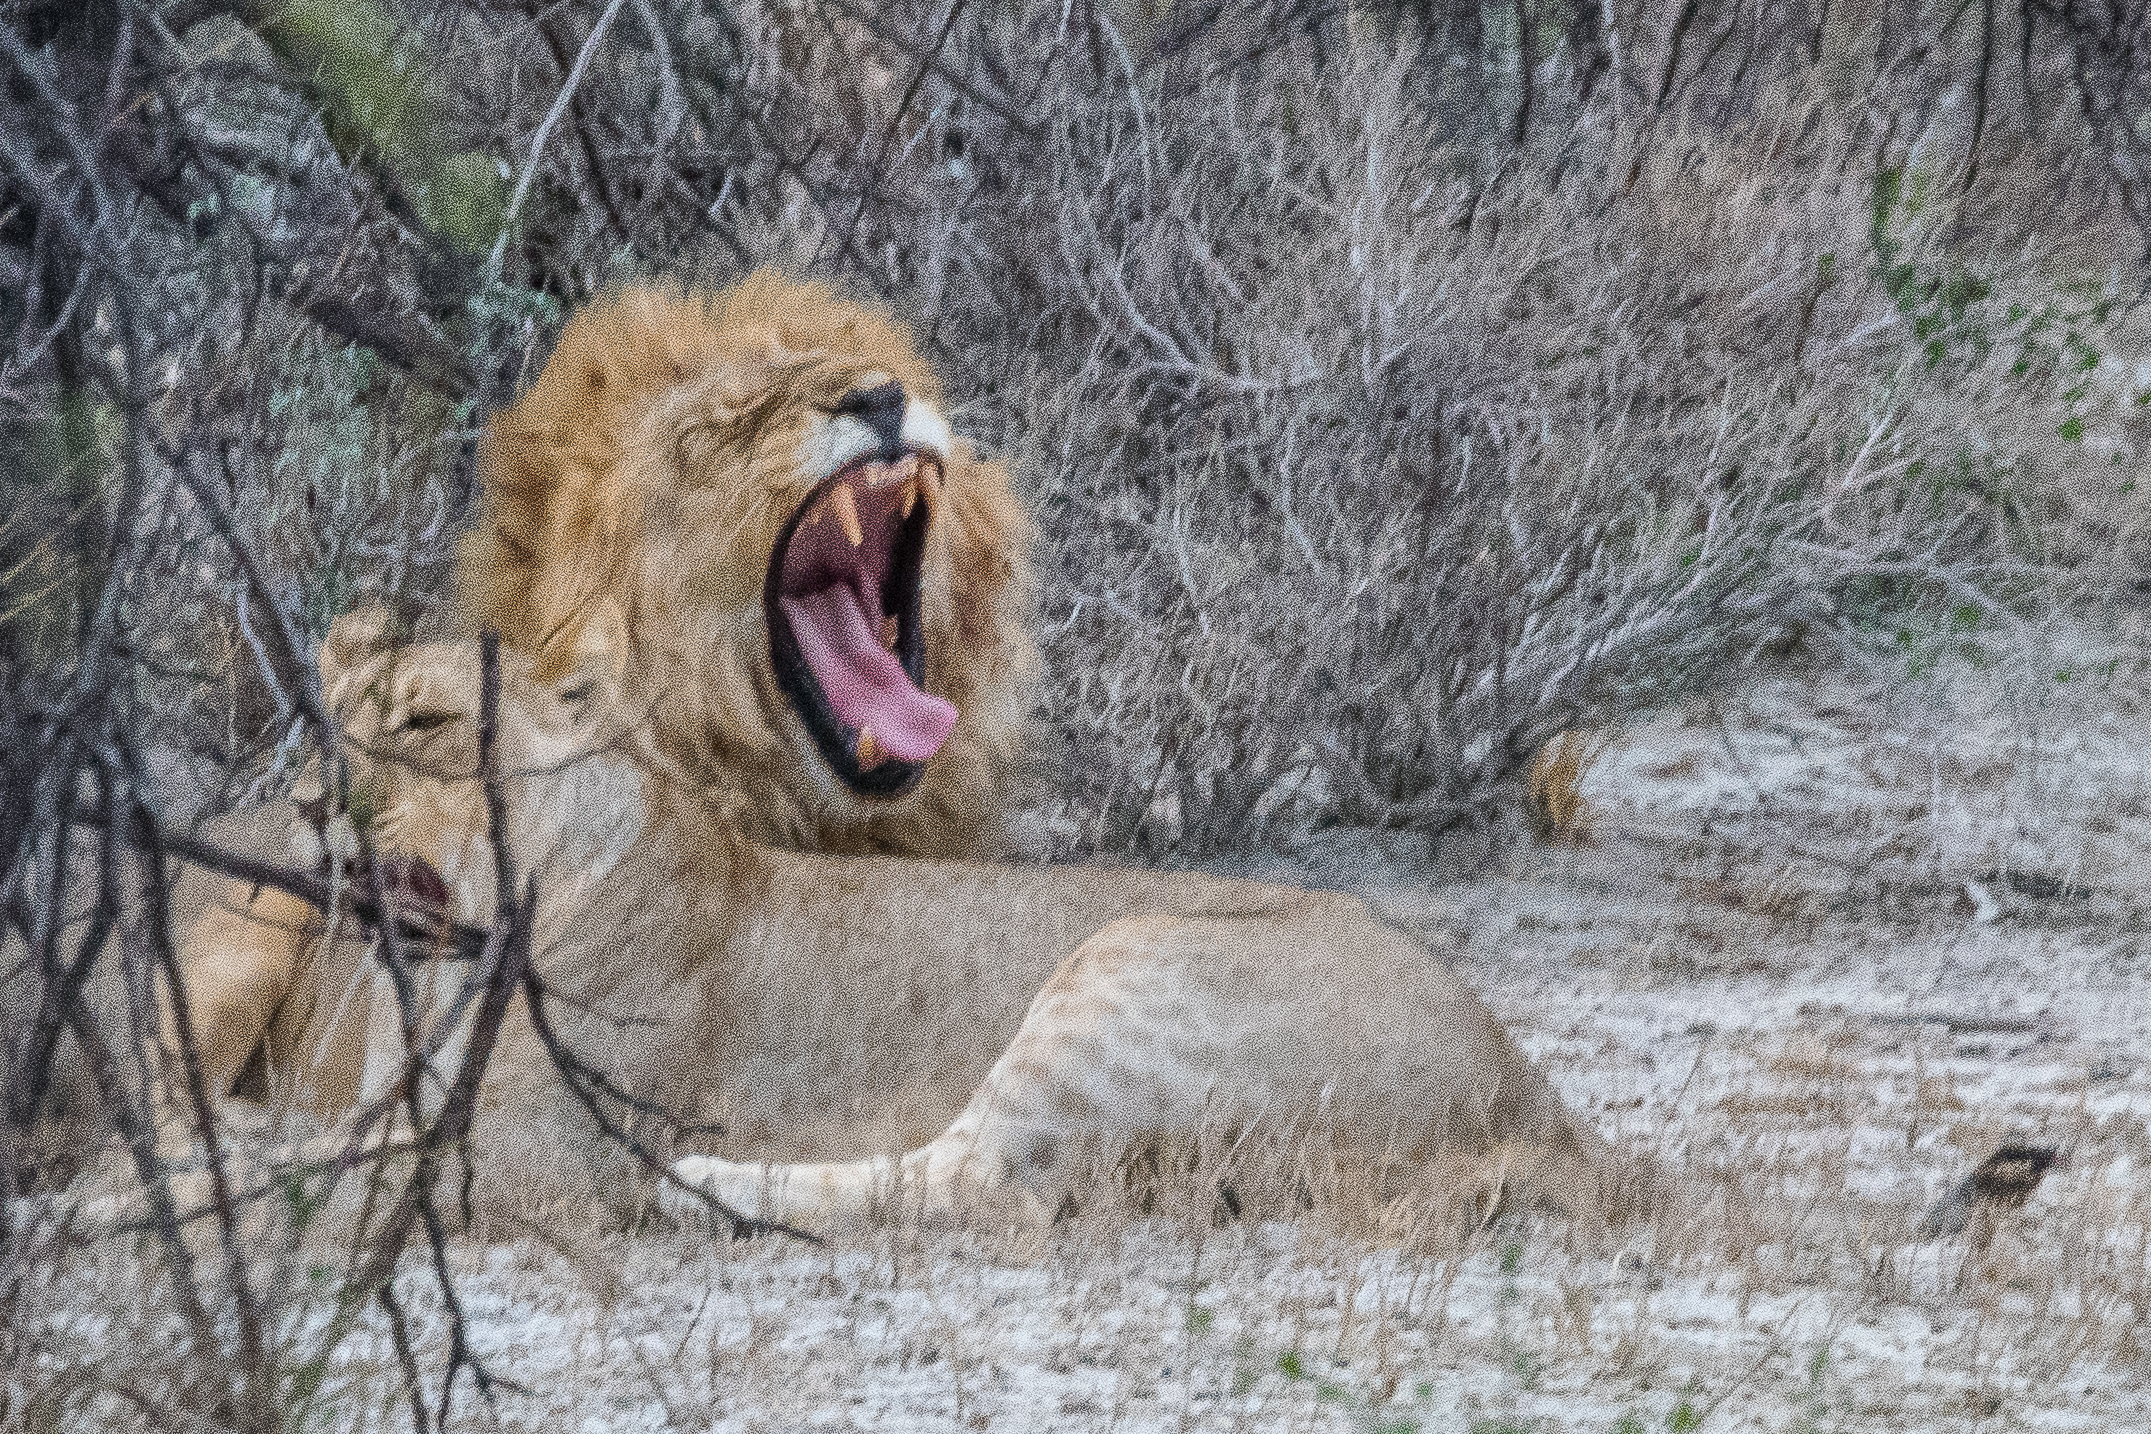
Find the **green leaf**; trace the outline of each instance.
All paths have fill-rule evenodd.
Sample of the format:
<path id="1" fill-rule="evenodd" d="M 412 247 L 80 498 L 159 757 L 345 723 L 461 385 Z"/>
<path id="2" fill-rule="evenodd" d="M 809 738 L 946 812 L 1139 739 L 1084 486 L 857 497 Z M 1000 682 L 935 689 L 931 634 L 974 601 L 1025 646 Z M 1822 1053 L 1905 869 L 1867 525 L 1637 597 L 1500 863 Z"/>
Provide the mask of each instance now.
<path id="1" fill-rule="evenodd" d="M 464 252 L 479 252 L 491 244 L 499 227 L 506 194 L 495 163 L 483 152 L 447 152 L 442 143 L 447 98 L 420 27 L 404 24 L 378 0 L 283 0 L 263 35 L 311 83 L 321 98 L 324 124 L 339 151 L 352 160 L 372 163 L 409 193 L 421 219 L 430 230 Z"/>

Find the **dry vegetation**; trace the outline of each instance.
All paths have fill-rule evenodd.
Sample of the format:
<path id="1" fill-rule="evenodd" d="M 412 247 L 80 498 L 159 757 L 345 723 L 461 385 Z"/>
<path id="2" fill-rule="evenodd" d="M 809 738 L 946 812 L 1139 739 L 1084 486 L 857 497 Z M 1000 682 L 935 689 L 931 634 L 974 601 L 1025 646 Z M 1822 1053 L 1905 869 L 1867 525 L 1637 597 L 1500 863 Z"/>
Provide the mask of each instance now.
<path id="1" fill-rule="evenodd" d="M 6 966 L 7 1154 L 19 1190 L 38 1183 L 56 1061 L 74 1059 L 77 1097 L 129 1136 L 130 1183 L 152 1193 L 144 1245 L 98 1238 L 50 1204 L 12 1203 L 0 1228 L 0 1428 L 235 1427 L 465 1417 L 476 1398 L 453 1291 L 473 1279 L 494 1315 L 513 1296 L 451 1239 L 457 1108 L 408 1112 L 425 1159 L 378 1172 L 395 1237 L 334 1261 L 259 1235 L 223 1174 L 178 1181 L 153 1139 L 149 1014 L 170 971 L 161 859 L 197 813 L 280 793 L 300 761 L 333 748 L 306 654 L 337 612 L 382 597 L 425 619 L 469 503 L 475 429 L 541 360 L 564 311 L 625 274 L 685 273 L 713 283 L 767 261 L 820 272 L 882 297 L 919 328 L 971 430 L 1014 460 L 1040 516 L 1048 690 L 1026 846 L 1186 861 L 1306 844 L 1331 828 L 1484 836 L 1527 797 L 1549 833 L 1596 839 L 1543 859 L 1596 860 L 1618 819 L 1592 809 L 1593 749 L 1576 738 L 1826 650 L 1924 675 L 1956 663 L 2067 678 L 2122 659 L 2075 652 L 2058 631 L 2131 632 L 2151 549 L 2151 494 L 2139 489 L 2151 363 L 2139 298 L 2151 219 L 2151 31 L 2123 7 L 1697 0 L 1502 5 L 1256 0 L 988 5 L 459 0 L 0 0 L 0 922 Z M 1792 1161 L 1781 1082 L 1646 1130 L 1706 1191 L 1654 1229 L 1650 1268 L 1704 1300 L 1723 1271 L 1766 1303 L 1819 1282 L 1924 1314 L 1964 1361 L 1966 1400 L 2082 1357 L 2141 1368 L 2141 1192 L 2092 1173 L 2077 1213 L 1941 1260 L 1874 1235 L 1906 1202 L 1857 1188 L 1861 1131 L 1930 1109 L 1926 1084 L 1879 1116 L 1825 1043 L 1798 1110 L 1835 1112 L 1817 1151 Z M 1752 1383 L 1681 1393 L 1682 1356 L 1622 1259 L 1484 1233 L 1426 1264 L 1327 1254 L 1297 1268 L 1411 1286 L 1367 1323 L 1265 1286 L 1267 1230 L 1217 1234 L 1251 1323 L 1228 1357 L 1177 1290 L 1154 1327 L 1230 1387 L 1250 1359 L 1259 1420 L 1381 1425 L 1399 1358 L 1363 1342 L 1493 1314 L 1473 1359 L 1516 1397 L 1471 1393 L 1490 1430 L 1549 1419 L 1731 1422 Z M 974 1271 L 978 1300 L 1056 1298 L 1086 1319 L 1141 1304 L 1066 1239 L 1005 1291 Z M 1639 980 L 1740 976 L 1721 931 L 1693 920 L 1646 935 Z M 862 1268 L 788 1249 L 699 1254 L 754 1271 L 819 1259 L 851 1294 L 884 1257 L 952 1330 L 977 1306 L 897 1268 L 901 1232 Z M 1604 1407 L 1518 1362 L 1541 1339 L 1659 1382 Z M 712 1314 L 750 1346 L 696 1373 L 722 1408 L 732 1387 L 794 1368 L 764 1348 L 793 1312 Z M 1935 790 L 1861 837 L 1870 853 L 1950 848 Z M 1823 1428 L 1832 1364 L 1786 1365 L 1784 1419 Z M 1318 1339 L 1379 1372 L 1363 1382 L 1282 1370 Z M 472 980 L 512 985 L 515 911 L 505 906 Z M 432 1293 L 383 1278 L 407 1238 L 434 1249 Z M 666 1421 L 716 1418 L 677 1401 L 686 1353 L 649 1376 Z M 1210 1249 L 1203 1219 L 1095 1236 Z M 1762 882 L 1751 915 L 1807 921 L 1795 884 Z M 191 1237 L 160 1207 L 207 1180 L 210 1214 Z M 319 1187 L 268 1182 L 303 1226 Z M 958 1420 L 989 1410 L 947 1358 Z M 1755 1365 L 1813 1358 L 1795 1331 Z"/>

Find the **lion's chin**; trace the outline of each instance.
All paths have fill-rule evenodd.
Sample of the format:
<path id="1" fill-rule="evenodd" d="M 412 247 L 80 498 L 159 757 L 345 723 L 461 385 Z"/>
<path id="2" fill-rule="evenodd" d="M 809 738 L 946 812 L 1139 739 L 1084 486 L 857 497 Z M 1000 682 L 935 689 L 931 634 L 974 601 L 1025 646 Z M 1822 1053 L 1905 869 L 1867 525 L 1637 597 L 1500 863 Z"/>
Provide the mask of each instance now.
<path id="1" fill-rule="evenodd" d="M 953 704 L 924 690 L 925 645 L 920 613 L 920 576 L 928 532 L 943 489 L 942 465 L 934 455 L 913 448 L 891 459 L 868 456 L 850 463 L 816 486 L 788 520 L 776 542 L 767 571 L 764 599 L 771 663 L 780 687 L 823 759 L 848 790 L 860 796 L 887 798 L 909 791 L 952 731 L 958 716 Z"/>

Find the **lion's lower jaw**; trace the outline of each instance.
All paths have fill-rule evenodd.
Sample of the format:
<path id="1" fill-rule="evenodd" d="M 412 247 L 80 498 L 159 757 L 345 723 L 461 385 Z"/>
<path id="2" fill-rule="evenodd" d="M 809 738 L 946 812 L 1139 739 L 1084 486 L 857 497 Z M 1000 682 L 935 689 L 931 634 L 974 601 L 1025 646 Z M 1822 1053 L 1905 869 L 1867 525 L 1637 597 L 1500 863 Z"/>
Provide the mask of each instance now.
<path id="1" fill-rule="evenodd" d="M 935 859 L 985 858 L 998 854 L 1002 844 L 1001 783 L 984 773 L 995 771 L 961 727 L 931 764 L 920 784 L 902 795 L 884 798 L 863 797 L 851 792 L 808 746 L 794 756 L 812 774 L 811 797 L 803 800 L 797 785 L 778 779 L 755 782 L 751 789 L 759 795 L 735 808 L 741 836 L 754 843 L 787 849 L 842 855 L 880 854 Z"/>

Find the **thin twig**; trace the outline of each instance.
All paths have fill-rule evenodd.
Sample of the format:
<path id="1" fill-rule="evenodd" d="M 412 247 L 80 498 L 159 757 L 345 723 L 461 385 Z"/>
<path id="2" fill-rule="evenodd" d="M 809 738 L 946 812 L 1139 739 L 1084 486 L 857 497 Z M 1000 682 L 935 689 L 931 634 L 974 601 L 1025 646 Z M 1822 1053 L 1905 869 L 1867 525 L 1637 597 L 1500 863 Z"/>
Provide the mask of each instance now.
<path id="1" fill-rule="evenodd" d="M 489 281 L 497 282 L 502 272 L 506 248 L 551 133 L 573 99 L 590 61 L 611 23 L 624 5 L 625 0 L 610 0 L 583 45 L 561 88 L 534 135 L 530 153 L 503 213 L 499 231 L 488 259 L 486 271 Z"/>

